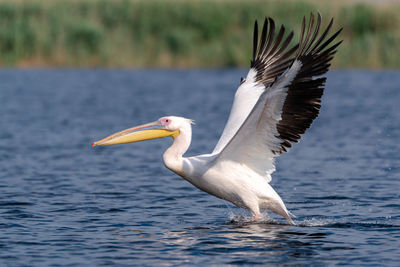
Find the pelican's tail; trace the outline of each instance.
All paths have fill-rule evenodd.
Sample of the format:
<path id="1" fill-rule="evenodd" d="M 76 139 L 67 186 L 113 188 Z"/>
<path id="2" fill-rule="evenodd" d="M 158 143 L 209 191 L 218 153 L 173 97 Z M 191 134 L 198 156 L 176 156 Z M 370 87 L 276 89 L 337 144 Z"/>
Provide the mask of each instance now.
<path id="1" fill-rule="evenodd" d="M 287 210 L 283 202 L 281 200 L 281 203 L 274 203 L 274 204 L 269 206 L 269 209 L 275 213 L 284 217 L 290 224 L 294 225 L 294 223 L 291 217 L 292 214 Z"/>
<path id="2" fill-rule="evenodd" d="M 292 220 L 291 216 L 295 217 L 293 214 L 288 211 L 284 203 L 280 197 L 270 185 L 269 186 L 270 193 L 271 195 L 270 196 L 266 198 L 262 198 L 262 202 L 260 204 L 260 208 L 263 209 L 268 209 L 279 215 L 283 216 L 290 224 L 294 224 L 293 220 Z"/>

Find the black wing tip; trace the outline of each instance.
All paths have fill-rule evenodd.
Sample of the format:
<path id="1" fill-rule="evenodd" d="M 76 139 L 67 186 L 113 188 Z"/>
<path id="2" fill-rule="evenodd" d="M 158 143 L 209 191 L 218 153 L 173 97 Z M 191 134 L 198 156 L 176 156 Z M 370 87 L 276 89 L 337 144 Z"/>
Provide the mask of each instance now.
<path id="1" fill-rule="evenodd" d="M 312 55 L 312 59 L 318 58 L 318 55 L 322 54 L 328 50 L 332 50 L 331 48 L 335 45 L 335 49 L 339 44 L 340 46 L 341 41 L 332 45 L 331 45 L 335 38 L 340 34 L 343 29 L 343 27 L 338 30 L 328 38 L 327 37 L 332 27 L 334 20 L 332 16 L 328 25 L 318 39 L 317 37 L 319 34 L 319 22 L 317 22 L 317 26 L 315 27 L 313 36 L 307 45 L 309 35 L 307 34 L 304 45 L 302 42 L 304 38 L 305 29 L 302 29 L 302 33 L 300 39 L 299 46 L 300 44 L 301 49 L 299 49 L 297 54 L 296 59 L 300 59 L 304 64 L 305 59 L 311 57 L 306 57 L 306 55 Z M 308 34 L 310 33 L 312 25 L 311 20 L 313 19 L 310 14 L 310 22 L 308 26 Z M 320 12 L 318 12 L 318 21 L 321 16 Z M 320 62 L 315 62 L 315 64 L 322 63 Z M 324 63 L 326 64 L 330 59 Z"/>
<path id="2" fill-rule="evenodd" d="M 342 40 L 334 42 L 335 38 L 339 35 L 343 28 L 328 36 L 333 24 L 333 19 L 332 17 L 327 27 L 319 35 L 321 15 L 318 11 L 317 25 L 313 27 L 314 14 L 310 13 L 310 21 L 307 23 L 304 15 L 302 23 L 302 29 L 296 55 L 296 59 L 302 62 L 301 68 L 294 79 L 288 87 L 288 93 L 282 111 L 282 118 L 277 125 L 278 137 L 281 140 L 279 148 L 275 153 L 282 153 L 287 151 L 291 144 L 300 140 L 301 136 L 311 125 L 313 121 L 319 114 L 321 103 L 321 98 L 323 94 L 326 77 L 322 77 L 329 69 L 331 60 L 336 52 L 336 48 L 342 43 Z"/>
<path id="3" fill-rule="evenodd" d="M 269 17 L 265 17 L 263 27 L 261 32 L 259 32 L 257 19 L 255 22 L 253 42 L 253 57 L 249 65 L 257 71 L 256 80 L 263 83 L 267 87 L 271 86 L 271 82 L 277 77 L 281 76 L 286 69 L 289 68 L 296 59 L 301 61 L 305 65 L 322 65 L 325 67 L 312 68 L 306 67 L 308 73 L 302 73 L 312 76 L 324 74 L 328 70 L 327 66 L 332 58 L 326 55 L 333 55 L 336 51 L 333 50 L 341 43 L 332 45 L 333 41 L 339 35 L 343 28 L 340 29 L 332 35 L 328 37 L 333 24 L 333 18 L 331 18 L 328 26 L 320 33 L 322 14 L 318 11 L 316 14 L 310 11 L 309 20 L 303 16 L 300 40 L 295 46 L 290 46 L 294 34 L 292 30 L 285 38 L 285 26 L 282 24 L 279 31 L 276 35 L 275 28 L 275 23 L 273 19 Z"/>
<path id="4" fill-rule="evenodd" d="M 259 36 L 253 38 L 253 57 L 250 63 L 250 67 L 254 69 L 257 72 L 256 77 L 256 81 L 261 82 L 268 88 L 275 77 L 279 77 L 286 70 L 291 66 L 291 63 L 294 59 L 293 55 L 294 55 L 297 49 L 293 49 L 292 43 L 294 35 L 293 30 L 287 34 L 286 28 L 283 24 L 279 27 L 279 31 L 276 31 L 277 28 L 274 20 L 270 17 L 265 17 L 263 26 L 261 32 L 255 31 Z"/>
<path id="5" fill-rule="evenodd" d="M 258 23 L 256 19 L 254 24 L 253 41 L 253 55 L 251 63 L 251 67 L 253 67 L 254 63 L 255 63 L 257 51 L 258 41 Z"/>

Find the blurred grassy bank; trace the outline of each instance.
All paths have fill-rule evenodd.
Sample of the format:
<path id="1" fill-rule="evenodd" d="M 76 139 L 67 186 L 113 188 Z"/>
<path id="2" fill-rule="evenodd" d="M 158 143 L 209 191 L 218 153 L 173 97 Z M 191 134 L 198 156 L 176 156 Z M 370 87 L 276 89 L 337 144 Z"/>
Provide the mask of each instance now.
<path id="1" fill-rule="evenodd" d="M 298 37 L 302 17 L 318 10 L 323 14 L 325 26 L 331 16 L 335 18 L 334 28 L 345 27 L 341 38 L 345 40 L 340 48 L 334 63 L 335 67 L 400 68 L 400 4 L 390 2 L 386 4 L 370 5 L 354 2 L 350 4 L 332 1 L 268 1 L 252 0 L 248 1 L 232 0 L 205 1 L 195 0 L 190 1 L 178 0 L 168 1 L 160 0 L 0 0 L 0 65 L 25 67 L 46 66 L 69 67 L 73 66 L 138 67 L 215 67 L 248 66 L 251 54 L 253 25 L 255 19 L 262 20 L 266 16 L 273 17 L 278 24 L 285 23 L 287 29 L 294 29 Z"/>

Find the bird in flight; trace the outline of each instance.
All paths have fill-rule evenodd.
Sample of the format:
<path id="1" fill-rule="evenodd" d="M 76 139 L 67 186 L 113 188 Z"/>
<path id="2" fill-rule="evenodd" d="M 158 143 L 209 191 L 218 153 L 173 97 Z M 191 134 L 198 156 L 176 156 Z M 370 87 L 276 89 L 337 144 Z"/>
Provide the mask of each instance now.
<path id="1" fill-rule="evenodd" d="M 266 18 L 259 38 L 257 20 L 254 28 L 253 51 L 250 69 L 246 78 L 242 78 L 235 95 L 230 115 L 219 141 L 211 153 L 189 157 L 183 157 L 190 145 L 192 133 L 192 120 L 183 117 L 171 116 L 163 117 L 154 122 L 120 131 L 92 144 L 92 146 L 102 146 L 135 142 L 170 136 L 174 141 L 162 156 L 165 166 L 198 188 L 212 195 L 228 201 L 241 208 L 250 210 L 255 221 L 262 220 L 261 210 L 270 210 L 282 216 L 293 224 L 290 214 L 281 198 L 270 185 L 271 175 L 275 170 L 274 162 L 275 158 L 289 149 L 293 143 L 297 142 L 319 113 L 326 77 L 322 76 L 327 72 L 337 48 L 341 42 L 333 42 L 341 30 L 329 35 L 333 22 L 332 18 L 325 30 L 321 31 L 321 16 L 318 12 L 316 19 L 311 12 L 308 24 L 303 17 L 299 42 L 292 46 L 293 30 L 285 37 L 285 27 L 282 25 L 276 34 L 274 19 Z"/>

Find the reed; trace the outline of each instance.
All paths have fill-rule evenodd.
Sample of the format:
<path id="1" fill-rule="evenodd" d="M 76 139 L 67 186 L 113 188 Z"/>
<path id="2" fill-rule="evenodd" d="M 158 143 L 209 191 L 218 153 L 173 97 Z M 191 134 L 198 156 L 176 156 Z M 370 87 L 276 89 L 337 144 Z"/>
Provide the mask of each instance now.
<path id="1" fill-rule="evenodd" d="M 312 12 L 320 11 L 327 23 L 329 17 L 335 17 L 335 28 L 345 27 L 341 37 L 344 41 L 334 61 L 334 67 L 393 68 L 400 68 L 400 5 L 394 4 L 387 5 L 345 4 L 341 2 L 299 1 L 267 1 L 255 0 L 245 1 L 233 0 L 205 1 L 195 0 L 190 1 L 176 0 L 171 1 L 153 0 L 60 0 L 48 1 L 30 0 L 0 0 L 0 64 L 4 66 L 33 67 L 39 66 L 72 67 L 239 67 L 248 66 L 251 53 L 252 30 L 255 19 L 263 20 L 265 16 L 273 17 L 279 25 L 283 23 L 289 28 L 299 32 L 301 18 Z"/>

